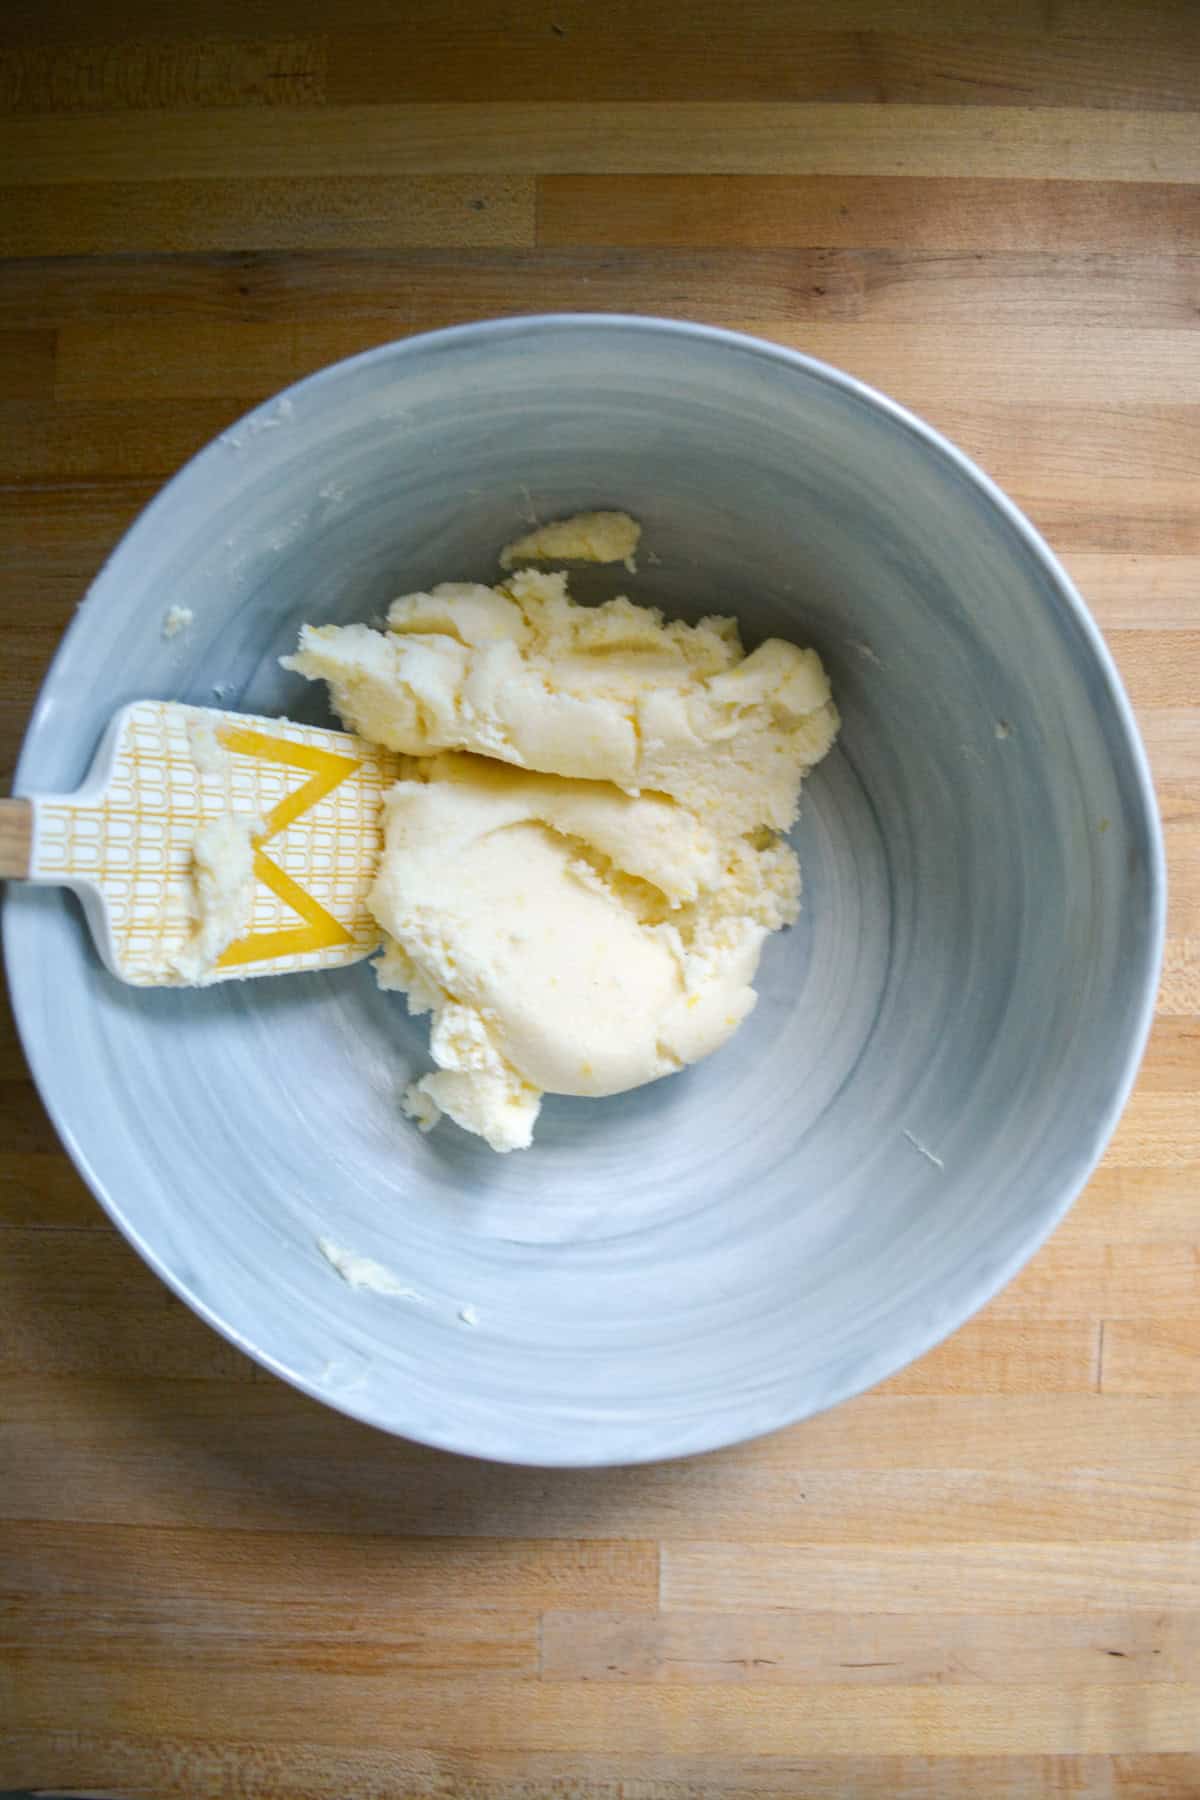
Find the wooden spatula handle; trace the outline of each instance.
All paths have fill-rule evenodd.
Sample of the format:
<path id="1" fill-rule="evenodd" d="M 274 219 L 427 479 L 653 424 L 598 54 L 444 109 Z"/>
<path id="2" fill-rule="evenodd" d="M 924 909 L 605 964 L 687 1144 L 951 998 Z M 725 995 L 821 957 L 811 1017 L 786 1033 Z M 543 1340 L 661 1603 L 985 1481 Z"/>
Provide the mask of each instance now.
<path id="1" fill-rule="evenodd" d="M 30 801 L 22 798 L 0 799 L 0 878 L 27 878 L 30 872 L 33 815 Z"/>

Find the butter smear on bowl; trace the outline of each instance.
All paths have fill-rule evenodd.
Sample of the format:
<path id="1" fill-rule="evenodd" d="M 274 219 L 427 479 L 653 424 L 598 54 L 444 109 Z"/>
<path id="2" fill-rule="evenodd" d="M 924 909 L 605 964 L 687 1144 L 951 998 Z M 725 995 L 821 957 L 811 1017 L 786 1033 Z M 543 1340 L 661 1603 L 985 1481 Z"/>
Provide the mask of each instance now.
<path id="1" fill-rule="evenodd" d="M 394 601 L 383 632 L 364 625 L 305 627 L 286 667 L 325 682 L 346 726 L 409 759 L 386 801 L 385 849 L 369 906 L 387 935 L 377 972 L 380 985 L 407 993 L 410 1010 L 432 1014 L 431 1051 L 438 1069 L 409 1088 L 405 1108 L 427 1130 L 444 1113 L 501 1152 L 529 1146 L 543 1092 L 595 1096 L 624 1092 L 697 1061 L 722 1045 L 755 1005 L 752 983 L 765 937 L 796 919 L 801 881 L 795 855 L 782 836 L 796 820 L 802 778 L 831 748 L 839 723 L 819 656 L 774 638 L 745 655 L 734 619 L 710 617 L 693 626 L 621 597 L 590 607 L 570 599 L 567 574 L 516 565 L 541 559 L 632 563 L 640 528 L 624 513 L 590 513 L 537 529 L 500 553 L 507 576 L 496 586 L 450 583 Z"/>

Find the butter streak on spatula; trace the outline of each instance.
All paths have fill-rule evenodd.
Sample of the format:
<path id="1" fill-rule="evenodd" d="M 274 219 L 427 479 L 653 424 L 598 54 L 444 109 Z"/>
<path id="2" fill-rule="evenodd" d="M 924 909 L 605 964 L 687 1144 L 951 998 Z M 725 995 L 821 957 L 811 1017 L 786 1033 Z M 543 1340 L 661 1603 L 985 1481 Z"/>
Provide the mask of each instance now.
<path id="1" fill-rule="evenodd" d="M 0 801 L 0 875 L 72 888 L 79 894 L 100 954 L 115 976 L 135 985 L 181 985 L 175 958 L 186 957 L 197 931 L 194 856 L 198 832 L 223 816 L 243 822 L 252 847 L 253 879 L 244 927 L 201 977 L 206 982 L 337 967 L 359 961 L 378 947 L 382 933 L 365 905 L 382 851 L 382 796 L 399 775 L 399 759 L 346 732 L 153 700 L 123 707 L 106 731 L 87 778 L 75 795 Z"/>

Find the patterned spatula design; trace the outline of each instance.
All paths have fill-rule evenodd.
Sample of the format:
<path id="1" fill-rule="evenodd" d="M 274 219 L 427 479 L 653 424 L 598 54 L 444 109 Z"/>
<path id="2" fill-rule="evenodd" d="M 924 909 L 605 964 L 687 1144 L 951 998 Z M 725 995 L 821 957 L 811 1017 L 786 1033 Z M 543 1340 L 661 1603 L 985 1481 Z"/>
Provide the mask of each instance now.
<path id="1" fill-rule="evenodd" d="M 109 726 L 84 785 L 71 796 L 0 800 L 0 875 L 73 888 L 81 898 L 98 950 L 113 974 L 134 985 L 179 985 L 181 978 L 172 965 L 194 931 L 193 849 L 199 828 L 226 814 L 253 822 L 254 892 L 245 931 L 224 950 L 204 977 L 206 981 L 332 968 L 358 961 L 378 947 L 382 933 L 365 906 L 382 848 L 382 795 L 399 774 L 399 759 L 346 732 L 165 702 L 143 701 L 122 708 Z"/>

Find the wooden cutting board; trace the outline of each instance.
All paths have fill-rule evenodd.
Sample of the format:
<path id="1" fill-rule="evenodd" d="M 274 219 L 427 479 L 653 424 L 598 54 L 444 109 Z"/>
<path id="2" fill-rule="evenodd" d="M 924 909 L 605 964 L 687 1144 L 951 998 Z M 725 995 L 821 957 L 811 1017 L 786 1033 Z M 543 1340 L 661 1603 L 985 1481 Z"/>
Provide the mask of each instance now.
<path id="1" fill-rule="evenodd" d="M 0 21 L 0 761 L 9 776 L 38 682 L 85 585 L 120 532 L 178 463 L 253 403 L 324 362 L 408 332 L 465 318 L 554 307 L 639 309 L 748 327 L 841 364 L 922 412 L 984 463 L 1043 529 L 1087 594 L 1129 685 L 1156 770 L 1171 862 L 1170 940 L 1155 1029 L 1138 1090 L 1090 1191 L 1022 1277 L 947 1345 L 867 1397 L 765 1442 L 686 1464 L 589 1475 L 497 1470 L 388 1440 L 321 1409 L 246 1363 L 176 1302 L 105 1223 L 45 1123 L 10 1027 L 0 1044 L 0 1784 L 128 1796 L 470 1796 L 472 1800 L 767 1800 L 1200 1796 L 1200 10 L 1192 0 L 616 0 L 604 9 L 585 0 L 201 0 L 165 11 L 157 0 L 11 0 Z"/>

